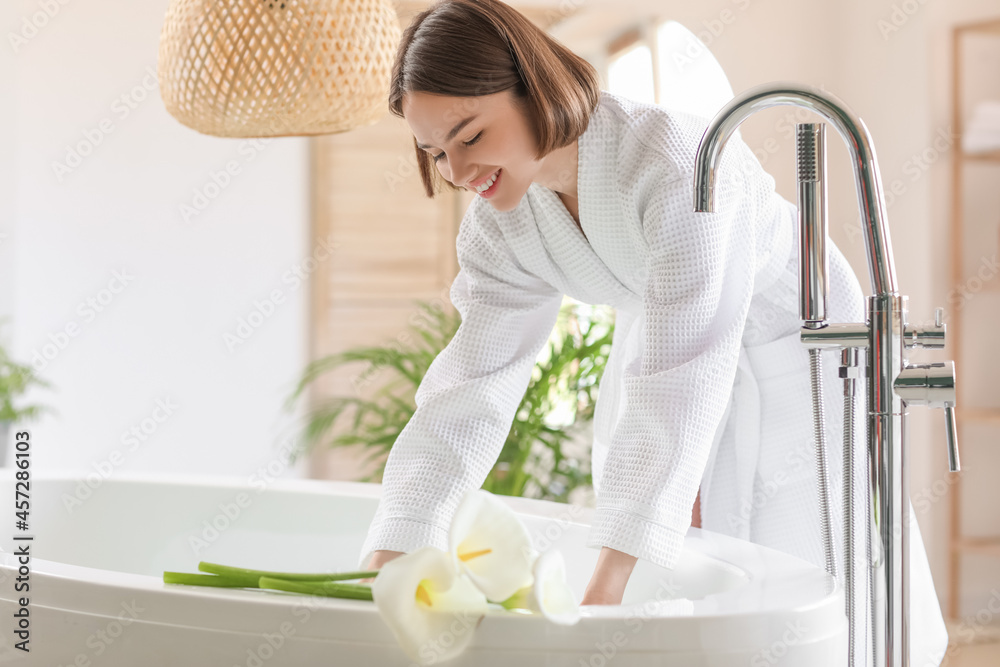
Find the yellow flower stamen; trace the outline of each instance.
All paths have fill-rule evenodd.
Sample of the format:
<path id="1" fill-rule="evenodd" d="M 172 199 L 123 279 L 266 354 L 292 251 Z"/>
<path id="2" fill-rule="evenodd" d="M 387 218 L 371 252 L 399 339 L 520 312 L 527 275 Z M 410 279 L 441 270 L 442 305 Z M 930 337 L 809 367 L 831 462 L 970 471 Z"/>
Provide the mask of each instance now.
<path id="1" fill-rule="evenodd" d="M 492 552 L 492 549 L 487 548 L 479 551 L 462 553 L 457 556 L 461 561 L 465 562 L 477 557 L 487 554 Z"/>
<path id="2" fill-rule="evenodd" d="M 415 596 L 417 600 L 425 603 L 428 606 L 432 606 L 432 602 L 430 597 L 428 593 L 422 584 L 419 584 Z"/>

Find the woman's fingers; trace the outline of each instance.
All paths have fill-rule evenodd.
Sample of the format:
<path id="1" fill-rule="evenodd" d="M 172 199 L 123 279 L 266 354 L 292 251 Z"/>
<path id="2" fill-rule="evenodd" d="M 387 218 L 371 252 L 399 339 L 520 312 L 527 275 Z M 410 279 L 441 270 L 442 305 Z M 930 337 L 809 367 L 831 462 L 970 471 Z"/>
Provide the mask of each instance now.
<path id="1" fill-rule="evenodd" d="M 367 568 L 368 571 L 379 570 L 386 563 L 400 556 L 405 555 L 401 552 L 388 550 L 378 550 L 374 552 Z M 360 580 L 360 583 L 370 583 L 374 581 L 374 576 Z"/>

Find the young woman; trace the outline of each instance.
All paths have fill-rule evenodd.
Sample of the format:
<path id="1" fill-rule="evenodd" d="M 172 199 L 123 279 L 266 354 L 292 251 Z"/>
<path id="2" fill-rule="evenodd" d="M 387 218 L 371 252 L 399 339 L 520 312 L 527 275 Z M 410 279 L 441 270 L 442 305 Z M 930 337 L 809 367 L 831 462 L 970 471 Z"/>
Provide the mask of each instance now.
<path id="1" fill-rule="evenodd" d="M 671 569 L 678 558 L 699 492 L 702 527 L 792 553 L 823 567 L 806 350 L 798 340 L 796 208 L 774 191 L 774 182 L 741 139 L 729 140 L 717 178 L 715 213 L 693 213 L 693 157 L 709 120 L 600 91 L 595 69 L 499 0 L 446 0 L 417 15 L 402 36 L 391 81 L 389 108 L 409 124 L 426 193 L 432 198 L 438 175 L 446 187 L 475 191 L 456 240 L 460 269 L 450 292 L 463 324 L 435 360 L 416 393 L 417 410 L 391 450 L 385 469 L 382 499 L 361 553 L 361 565 L 376 569 L 394 557 L 429 543 L 446 549 L 449 520 L 463 493 L 480 486 L 497 459 L 538 354 L 549 335 L 565 293 L 584 303 L 614 305 L 617 326 L 595 413 L 592 465 L 597 504 L 587 545 L 602 549 L 581 604 L 619 604 L 637 558 Z M 931 664 L 929 651 L 943 649 L 946 636 L 917 525 L 912 546 L 914 665 Z M 831 247 L 830 321 L 864 322 L 864 300 L 857 281 L 840 252 Z M 836 371 L 839 355 L 829 355 L 825 372 L 831 468 L 839 472 L 842 387 Z M 838 537 L 841 520 L 839 492 L 832 503 Z"/>

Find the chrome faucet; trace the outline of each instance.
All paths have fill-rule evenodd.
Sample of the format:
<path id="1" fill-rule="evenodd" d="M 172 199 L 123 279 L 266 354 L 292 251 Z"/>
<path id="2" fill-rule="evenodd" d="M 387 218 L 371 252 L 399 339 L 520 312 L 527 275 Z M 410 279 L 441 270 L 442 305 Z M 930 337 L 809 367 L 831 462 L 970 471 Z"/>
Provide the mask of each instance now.
<path id="1" fill-rule="evenodd" d="M 844 349 L 843 358 L 864 349 L 868 406 L 867 449 L 871 473 L 866 520 L 875 527 L 877 561 L 871 564 L 874 585 L 871 622 L 876 666 L 909 667 L 909 502 L 907 461 L 903 451 L 908 405 L 944 407 L 950 471 L 960 470 L 954 416 L 955 394 L 954 363 L 906 364 L 906 349 L 914 347 L 943 348 L 946 328 L 939 308 L 933 326 L 912 327 L 907 324 L 906 297 L 898 294 L 882 187 L 874 148 L 865 124 L 837 98 L 810 86 L 780 83 L 758 86 L 740 94 L 721 109 L 709 125 L 698 148 L 695 166 L 694 211 L 712 211 L 716 173 L 723 148 L 730 135 L 747 117 L 763 109 L 781 105 L 794 105 L 813 111 L 835 127 L 848 146 L 855 174 L 872 293 L 866 301 L 866 323 L 828 323 L 825 304 L 827 284 L 824 188 L 799 183 L 800 261 L 800 339 L 812 352 L 822 349 Z M 854 541 L 846 538 L 844 562 L 848 569 L 858 562 Z M 859 631 L 853 613 L 848 613 L 851 638 Z M 854 508 L 853 486 L 848 486 Z M 820 151 L 823 135 L 819 126 Z"/>

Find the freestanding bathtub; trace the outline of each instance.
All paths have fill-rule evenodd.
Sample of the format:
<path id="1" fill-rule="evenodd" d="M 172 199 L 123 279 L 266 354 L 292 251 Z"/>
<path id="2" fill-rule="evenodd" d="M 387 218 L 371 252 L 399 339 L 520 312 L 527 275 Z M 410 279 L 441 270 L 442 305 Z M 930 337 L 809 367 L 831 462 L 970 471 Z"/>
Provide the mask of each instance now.
<path id="1" fill-rule="evenodd" d="M 163 584 L 163 570 L 196 572 L 199 560 L 258 569 L 311 572 L 353 570 L 381 489 L 380 485 L 310 480 L 278 480 L 269 484 L 118 473 L 108 479 L 32 474 L 30 529 L 15 530 L 13 473 L 9 468 L 0 485 L 0 498 L 11 499 L 10 521 L 0 558 L 0 663 L 61 667 L 151 667 L 404 666 L 411 665 L 370 601 L 322 598 L 266 590 L 226 589 Z M 465 667 L 742 666 L 839 666 L 846 662 L 846 627 L 842 591 L 825 572 L 799 559 L 732 538 L 692 528 L 677 568 L 668 571 L 641 560 L 632 574 L 622 606 L 587 606 L 577 626 L 559 626 L 539 617 L 492 609 L 475 630 L 473 642 L 459 658 L 445 664 Z M 524 520 L 538 548 L 561 550 L 577 600 L 581 599 L 599 551 L 584 546 L 591 513 L 587 508 L 502 496 Z M 14 590 L 19 576 L 14 535 L 32 535 L 27 593 Z M 20 597 L 28 597 L 29 654 L 15 648 Z"/>

